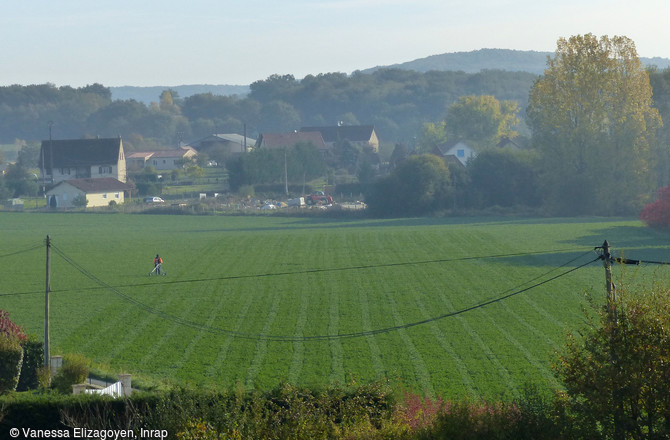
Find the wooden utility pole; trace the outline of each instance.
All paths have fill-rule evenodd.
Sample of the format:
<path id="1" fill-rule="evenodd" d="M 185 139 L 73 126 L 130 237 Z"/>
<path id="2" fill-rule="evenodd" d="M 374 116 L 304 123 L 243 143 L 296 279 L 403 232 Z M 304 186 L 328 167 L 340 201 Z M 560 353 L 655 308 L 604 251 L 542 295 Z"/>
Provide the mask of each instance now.
<path id="1" fill-rule="evenodd" d="M 611 257 L 609 244 L 607 240 L 605 240 L 602 246 L 603 251 L 603 255 L 604 265 L 606 272 L 606 284 L 608 305 L 612 306 L 616 299 L 615 287 L 612 281 L 611 261 Z"/>
<path id="2" fill-rule="evenodd" d="M 287 196 L 289 195 L 288 184 L 287 164 L 287 151 L 285 148 L 284 153 L 284 160 L 285 188 L 285 192 Z"/>
<path id="3" fill-rule="evenodd" d="M 45 299 L 45 310 L 44 333 L 44 366 L 49 367 L 50 360 L 49 337 L 49 303 L 50 281 L 50 248 L 51 244 L 49 235 L 47 235 L 46 240 L 46 276 Z"/>
<path id="4" fill-rule="evenodd" d="M 617 347 L 618 329 L 618 322 L 616 300 L 616 288 L 612 281 L 611 258 L 609 242 L 605 240 L 602 247 L 604 264 L 606 275 L 607 303 L 607 311 L 610 328 L 610 356 L 612 364 L 618 369 L 618 375 L 622 374 L 619 359 Z M 612 390 L 613 409 L 614 433 L 613 438 L 616 440 L 625 440 L 624 424 L 625 418 L 623 391 L 619 385 L 615 384 Z"/>

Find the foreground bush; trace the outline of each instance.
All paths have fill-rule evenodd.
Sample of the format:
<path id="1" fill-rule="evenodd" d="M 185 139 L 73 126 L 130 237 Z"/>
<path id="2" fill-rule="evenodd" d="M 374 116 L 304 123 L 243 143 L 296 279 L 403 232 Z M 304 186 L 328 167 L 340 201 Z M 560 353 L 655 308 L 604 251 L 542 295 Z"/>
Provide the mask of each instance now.
<path id="1" fill-rule="evenodd" d="M 63 357 L 63 366 L 53 378 L 52 383 L 53 388 L 64 394 L 72 394 L 72 385 L 77 384 L 84 383 L 88 377 L 90 369 L 90 361 L 82 355 L 76 354 L 68 354 Z"/>
<path id="2" fill-rule="evenodd" d="M 670 186 L 660 188 L 657 192 L 657 197 L 654 202 L 647 204 L 640 214 L 640 219 L 651 227 L 662 228 L 666 228 L 670 227 Z"/>
<path id="3" fill-rule="evenodd" d="M 0 332 L 0 395 L 15 390 L 18 384 L 23 360 L 23 350 L 17 338 L 12 337 Z"/>
<path id="4" fill-rule="evenodd" d="M 617 300 L 601 310 L 597 321 L 593 321 L 577 336 L 571 338 L 557 368 L 566 390 L 564 397 L 566 421 L 565 425 L 571 427 L 576 436 L 591 438 L 601 435 L 605 438 L 624 438 L 641 439 L 670 438 L 670 291 L 658 288 L 648 291 L 629 292 L 620 287 L 617 291 Z"/>
<path id="5" fill-rule="evenodd" d="M 19 382 L 22 365 L 24 356 L 22 344 L 27 341 L 27 337 L 21 328 L 10 320 L 8 312 L 0 309 L 0 395 L 16 389 Z"/>

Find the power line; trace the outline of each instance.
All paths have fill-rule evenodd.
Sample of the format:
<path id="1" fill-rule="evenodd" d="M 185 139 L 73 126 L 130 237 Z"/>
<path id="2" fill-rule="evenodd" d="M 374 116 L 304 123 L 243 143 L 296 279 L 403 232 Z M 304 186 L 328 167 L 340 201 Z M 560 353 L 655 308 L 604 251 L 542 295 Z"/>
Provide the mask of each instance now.
<path id="1" fill-rule="evenodd" d="M 42 244 L 38 244 L 31 247 L 6 254 L 4 254 L 0 255 L 0 258 L 4 258 L 13 256 L 18 255 L 24 253 L 30 252 L 37 249 L 41 249 L 44 245 Z"/>
<path id="2" fill-rule="evenodd" d="M 562 253 L 583 250 L 583 248 L 578 249 L 561 249 L 540 251 L 511 253 L 488 255 L 413 261 L 361 265 L 330 268 L 321 268 L 290 271 L 235 275 L 225 275 L 217 277 L 200 278 L 163 281 L 162 284 L 172 285 L 173 284 L 187 284 L 204 282 L 234 280 L 281 276 L 299 275 L 321 273 L 371 269 L 380 268 L 443 263 L 447 263 L 487 259 L 492 259 Z M 100 286 L 72 289 L 50 290 L 55 293 L 64 292 L 106 289 L 110 286 Z M 155 286 L 154 282 L 144 282 L 140 283 L 117 285 L 113 287 L 119 288 L 144 287 Z M 25 294 L 34 293 L 42 293 L 40 292 L 28 292 Z"/>
<path id="3" fill-rule="evenodd" d="M 160 284 L 166 285 L 187 284 L 204 282 L 234 280 L 281 276 L 299 275 L 321 273 L 381 268 L 443 263 L 448 263 L 477 260 L 530 256 L 571 252 L 582 249 L 562 249 L 487 255 L 425 260 L 374 264 L 328 268 L 306 269 L 302 270 L 264 273 L 257 274 L 227 275 L 216 277 L 164 281 Z M 50 289 L 54 293 L 78 292 L 94 290 L 102 290 L 113 288 L 152 287 L 156 284 L 152 282 L 147 282 L 112 286 L 95 281 L 97 286 L 73 289 Z M 31 291 L 29 292 L 0 293 L 0 297 L 39 294 L 43 291 Z M 52 249 L 58 250 L 52 243 Z M 43 245 L 37 245 L 38 249 Z"/>
<path id="4" fill-rule="evenodd" d="M 69 264 L 93 281 L 109 290 L 124 300 L 149 313 L 159 316 L 176 324 L 215 334 L 219 334 L 242 339 L 290 342 L 299 342 L 355 338 L 376 335 L 413 327 L 455 316 L 493 304 L 530 290 L 557 279 L 593 263 L 601 258 L 600 256 L 579 266 L 570 269 L 552 277 L 524 288 L 520 287 L 538 279 L 558 269 L 557 268 L 523 283 L 515 291 L 508 290 L 499 296 L 460 310 L 443 314 L 430 318 L 405 324 L 365 331 L 327 335 L 297 336 L 274 335 L 243 333 L 217 327 L 212 327 L 182 318 L 165 312 L 143 303 L 111 286 L 101 280 L 77 263 L 56 247 L 52 245 L 52 249 Z M 567 265 L 586 255 L 590 251 L 562 264 L 559 268 Z"/>
<path id="5" fill-rule="evenodd" d="M 609 260 L 610 263 L 615 263 L 627 265 L 639 265 L 643 264 L 666 265 L 670 265 L 670 262 L 649 260 L 632 259 L 620 257 L 610 257 Z M 603 250 L 603 246 L 599 246 L 594 248 L 594 250 Z M 598 257 L 602 260 L 606 259 L 604 253 Z"/>

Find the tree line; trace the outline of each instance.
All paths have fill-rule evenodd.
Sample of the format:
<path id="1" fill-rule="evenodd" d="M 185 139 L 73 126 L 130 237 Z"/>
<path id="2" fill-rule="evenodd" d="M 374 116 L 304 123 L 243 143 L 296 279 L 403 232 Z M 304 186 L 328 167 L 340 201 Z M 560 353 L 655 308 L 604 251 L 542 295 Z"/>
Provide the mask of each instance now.
<path id="1" fill-rule="evenodd" d="M 487 71 L 475 74 L 460 72 L 435 72 L 422 73 L 391 68 L 368 74 L 357 72 L 351 75 L 336 73 L 310 75 L 298 81 L 291 75 L 276 75 L 251 83 L 248 96 L 225 96 L 203 93 L 182 98 L 174 91 L 166 90 L 149 106 L 134 100 L 112 100 L 110 90 L 99 83 L 80 88 L 58 87 L 51 84 L 0 87 L 0 144 L 9 144 L 19 140 L 34 142 L 49 138 L 48 124 L 53 123 L 53 134 L 57 139 L 122 136 L 130 151 L 143 149 L 149 146 L 173 146 L 180 139 L 187 142 L 215 133 L 240 133 L 254 137 L 261 132 L 294 131 L 302 126 L 348 124 L 374 124 L 382 141 L 411 143 L 420 134 L 422 123 L 438 121 L 443 117 L 447 107 L 461 96 L 484 94 L 517 101 L 523 109 L 528 97 L 528 90 L 537 76 L 523 72 Z"/>
<path id="2" fill-rule="evenodd" d="M 669 160 L 668 127 L 663 127 L 663 116 L 668 117 L 668 90 L 670 71 L 647 70 L 642 67 L 632 40 L 620 36 L 599 38 L 588 34 L 559 40 L 555 57 L 551 58 L 543 75 L 531 87 L 524 121 L 530 133 L 526 149 L 508 154 L 494 154 L 501 141 L 516 136 L 512 124 L 518 111 L 508 103 L 497 103 L 493 97 L 463 97 L 450 107 L 445 118 L 438 124 L 425 124 L 423 140 L 434 144 L 446 138 L 466 139 L 479 147 L 480 155 L 467 164 L 466 182 L 459 189 L 458 180 L 450 182 L 454 169 L 438 167 L 428 158 L 417 158 L 410 164 L 416 168 L 408 173 L 403 164 L 370 189 L 370 207 L 380 215 L 423 215 L 445 209 L 461 194 L 470 206 L 503 206 L 516 203 L 553 215 L 636 215 L 653 196 L 656 189 L 667 185 Z M 398 212 L 398 206 L 412 207 L 402 213 Z M 422 178 L 407 179 L 417 173 L 424 173 Z M 435 185 L 448 189 L 435 192 Z M 402 201 L 393 196 L 393 192 L 403 196 Z M 388 202 L 393 199 L 395 207 Z"/>
<path id="3" fill-rule="evenodd" d="M 52 122 L 56 139 L 122 135 L 127 151 L 171 145 L 215 133 L 235 132 L 252 137 L 261 132 L 287 132 L 305 125 L 374 124 L 382 143 L 382 160 L 389 168 L 372 169 L 368 152 L 353 150 L 349 144 L 338 145 L 337 155 L 320 162 L 305 145 L 291 155 L 293 183 L 341 168 L 359 179 L 372 206 L 387 206 L 385 200 L 394 199 L 397 206 L 392 213 L 386 207 L 378 213 L 386 215 L 429 214 L 447 208 L 526 206 L 551 214 L 572 215 L 578 214 L 625 215 L 636 213 L 653 198 L 655 190 L 670 183 L 670 128 L 662 123 L 670 118 L 670 70 L 644 69 L 632 41 L 625 37 L 599 37 L 589 34 L 559 40 L 554 58 L 549 58 L 543 76 L 519 72 L 485 71 L 475 74 L 430 71 L 425 73 L 396 69 L 383 69 L 368 73 L 310 75 L 298 81 L 291 75 L 274 75 L 251 84 L 248 96 L 217 96 L 207 93 L 182 98 L 174 91 L 166 90 L 149 106 L 133 100 L 112 100 L 110 91 L 99 83 L 77 89 L 50 85 L 0 87 L 0 142 L 44 139 Z M 440 167 L 448 176 L 404 186 L 402 179 L 413 174 L 398 165 L 411 154 L 434 154 L 441 145 L 463 140 L 480 154 L 465 170 L 452 166 Z M 281 173 L 269 173 L 267 164 L 279 162 L 271 153 L 227 162 L 234 186 L 282 181 Z M 497 146 L 511 143 L 521 151 L 494 155 Z M 408 192 L 408 187 L 432 192 L 440 200 Z M 435 168 L 426 162 L 417 168 L 435 176 Z M 395 195 L 382 194 L 391 187 L 399 190 Z M 299 163 L 308 159 L 311 164 L 307 169 Z M 447 189 L 433 192 L 433 184 Z"/>

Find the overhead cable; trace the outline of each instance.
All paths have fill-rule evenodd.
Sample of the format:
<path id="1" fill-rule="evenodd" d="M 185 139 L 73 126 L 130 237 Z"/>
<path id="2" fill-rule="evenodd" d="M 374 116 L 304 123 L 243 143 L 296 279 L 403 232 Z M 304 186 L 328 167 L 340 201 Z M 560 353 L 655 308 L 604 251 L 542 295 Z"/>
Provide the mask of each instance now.
<path id="1" fill-rule="evenodd" d="M 147 305 L 109 285 L 98 278 L 73 260 L 58 248 L 52 245 L 52 249 L 68 263 L 84 275 L 96 283 L 104 287 L 122 299 L 149 313 L 153 314 L 179 325 L 214 334 L 218 334 L 241 339 L 290 342 L 300 342 L 339 339 L 348 339 L 376 335 L 414 327 L 463 314 L 507 299 L 548 283 L 598 261 L 599 257 L 544 280 L 523 288 L 519 288 L 513 291 L 508 290 L 496 297 L 459 310 L 442 314 L 437 316 L 414 322 L 382 328 L 365 331 L 346 333 L 304 336 L 273 335 L 245 333 L 222 328 L 209 326 L 179 317 Z M 586 255 L 583 254 L 558 267 L 563 267 Z M 526 285 L 544 276 L 541 275 L 520 285 Z M 557 269 L 553 268 L 549 273 Z"/>

